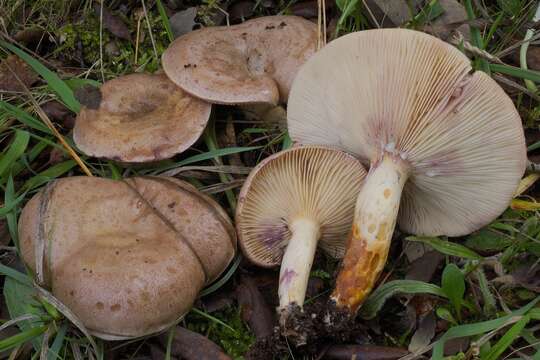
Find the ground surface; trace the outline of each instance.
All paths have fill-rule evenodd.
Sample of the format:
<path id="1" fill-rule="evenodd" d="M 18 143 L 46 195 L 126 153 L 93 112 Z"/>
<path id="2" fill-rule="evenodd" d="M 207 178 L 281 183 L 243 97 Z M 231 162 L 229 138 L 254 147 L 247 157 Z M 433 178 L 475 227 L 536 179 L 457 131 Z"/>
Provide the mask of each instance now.
<path id="1" fill-rule="evenodd" d="M 171 18 L 173 30 L 184 34 L 197 27 L 239 23 L 246 19 L 272 14 L 295 14 L 317 21 L 317 1 L 246 0 L 232 1 L 110 1 L 102 10 L 98 1 L 0 0 L 0 120 L 0 185 L 4 194 L 0 209 L 1 272 L 5 281 L 1 320 L 9 325 L 10 316 L 16 324 L 0 331 L 0 349 L 13 358 L 40 358 L 39 348 L 46 351 L 42 358 L 72 359 L 97 357 L 107 359 L 181 359 L 182 340 L 168 335 L 124 342 L 91 342 L 43 296 L 40 301 L 31 290 L 16 248 L 18 214 L 29 197 L 54 178 L 83 174 L 81 169 L 51 132 L 44 130 L 43 121 L 47 117 L 69 143 L 78 102 L 66 103 L 66 94 L 74 90 L 79 99 L 89 99 L 81 89 L 131 72 L 154 72 L 160 68 L 160 57 L 170 40 L 165 18 Z M 496 222 L 473 234 L 447 242 L 447 238 L 410 238 L 396 230 L 388 262 L 378 287 L 354 324 L 341 333 L 324 333 L 307 347 L 296 348 L 273 334 L 277 271 L 257 269 L 239 256 L 218 282 L 208 287 L 181 325 L 207 337 L 232 358 L 263 358 L 349 359 L 355 352 L 362 359 L 393 359 L 410 353 L 428 357 L 435 341 L 446 338 L 445 354 L 455 359 L 540 359 L 539 309 L 531 310 L 540 293 L 540 229 L 537 185 L 531 185 Z M 340 0 L 325 5 L 329 40 L 344 33 L 382 26 L 402 26 L 430 32 L 465 49 L 476 68 L 489 72 L 511 96 L 523 120 L 531 160 L 539 162 L 540 150 L 539 94 L 523 79 L 540 80 L 540 72 L 518 70 L 520 43 L 527 29 L 537 26 L 532 19 L 537 5 L 531 0 L 402 1 L 376 1 Z M 208 159 L 189 164 L 198 166 L 177 174 L 213 197 L 232 215 L 237 192 L 249 168 L 267 156 L 291 145 L 284 124 L 269 123 L 246 115 L 237 108 L 215 107 L 208 135 L 188 151 L 162 163 L 134 166 L 80 156 L 94 176 L 113 178 L 143 174 L 161 174 L 164 168 L 180 170 L 193 155 L 206 154 Z M 318 313 L 323 308 L 337 270 L 337 263 L 318 254 L 309 284 L 307 313 Z M 526 58 L 530 69 L 540 70 L 540 48 L 533 41 Z M 204 353 L 204 338 L 191 341 L 196 352 L 190 359 L 216 358 Z M 39 75 L 26 62 L 11 55 L 22 48 Z M 47 77 L 40 63 L 59 77 Z M 453 35 L 457 29 L 465 39 Z M 467 333 L 470 337 L 452 339 Z M 223 148 L 232 148 L 224 156 Z M 26 90 L 17 77 L 31 90 Z"/>

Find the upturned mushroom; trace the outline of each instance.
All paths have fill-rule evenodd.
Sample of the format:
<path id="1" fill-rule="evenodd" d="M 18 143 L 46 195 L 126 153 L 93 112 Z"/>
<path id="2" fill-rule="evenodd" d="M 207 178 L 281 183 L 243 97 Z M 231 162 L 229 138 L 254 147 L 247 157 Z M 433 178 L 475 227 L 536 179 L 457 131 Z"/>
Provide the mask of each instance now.
<path id="1" fill-rule="evenodd" d="M 293 140 L 302 144 L 321 144 L 332 145 L 356 154 L 370 169 L 357 199 L 351 237 L 332 297 L 338 307 L 354 315 L 373 286 L 385 264 L 396 220 L 403 231 L 414 234 L 459 236 L 470 233 L 494 220 L 508 205 L 525 169 L 526 155 L 524 135 L 519 115 L 510 99 L 495 81 L 483 72 L 473 72 L 468 58 L 455 48 L 436 38 L 420 32 L 402 29 L 383 29 L 352 33 L 333 41 L 310 59 L 299 71 L 291 91 L 288 110 L 288 127 Z"/>
<path id="2" fill-rule="evenodd" d="M 78 148 L 87 155 L 125 162 L 149 162 L 169 158 L 189 148 L 201 135 L 209 119 L 211 109 L 211 105 L 184 92 L 173 83 L 163 74 L 130 74 L 105 82 L 101 88 L 101 102 L 97 108 L 83 107 L 77 117 L 73 134 L 74 141 Z"/>
<path id="3" fill-rule="evenodd" d="M 316 249 L 320 245 L 325 252 L 334 257 L 342 258 L 345 247 L 344 240 L 351 225 L 355 200 L 366 172 L 363 167 L 352 155 L 330 148 L 309 146 L 290 149 L 273 155 L 265 159 L 250 173 L 240 193 L 236 216 L 236 223 L 240 246 L 247 258 L 257 265 L 264 267 L 273 267 L 281 264 L 278 291 L 282 325 L 296 304 L 301 308 L 304 302 L 307 284 Z"/>
<path id="4" fill-rule="evenodd" d="M 163 330 L 178 321 L 189 309 L 202 287 L 217 278 L 235 255 L 236 239 L 234 228 L 223 209 L 209 197 L 201 194 L 190 185 L 174 178 L 144 177 L 115 181 L 101 178 L 81 177 L 69 177 L 52 182 L 30 200 L 23 210 L 19 223 L 20 243 L 23 261 L 35 272 L 37 282 L 50 288 L 53 294 L 71 310 L 94 335 L 110 341 L 148 335 Z"/>
<path id="5" fill-rule="evenodd" d="M 317 28 L 315 24 L 305 19 L 294 16 L 268 16 L 247 21 L 241 24 L 228 27 L 209 27 L 191 32 L 175 40 L 164 53 L 162 59 L 163 68 L 168 77 L 185 91 L 194 96 L 212 103 L 232 105 L 265 103 L 275 105 L 279 103 L 286 103 L 293 79 L 300 66 L 315 52 L 317 43 Z"/>

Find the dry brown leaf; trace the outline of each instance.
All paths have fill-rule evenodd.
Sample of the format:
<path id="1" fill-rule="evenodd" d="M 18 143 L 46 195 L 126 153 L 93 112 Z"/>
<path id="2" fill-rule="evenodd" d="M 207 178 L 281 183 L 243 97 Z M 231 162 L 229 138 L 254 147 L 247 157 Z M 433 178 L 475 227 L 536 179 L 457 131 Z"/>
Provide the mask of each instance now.
<path id="1" fill-rule="evenodd" d="M 347 360 L 353 359 L 372 360 L 389 360 L 398 359 L 401 357 L 406 356 L 409 352 L 404 349 L 392 347 L 364 345 L 332 345 L 326 352 L 324 359 Z"/>
<path id="2" fill-rule="evenodd" d="M 110 9 L 103 5 L 103 27 L 111 32 L 115 36 L 119 38 L 131 41 L 131 35 L 127 26 L 121 19 L 121 18 L 113 14 Z M 99 19 L 101 12 L 101 5 L 95 2 L 93 6 L 96 14 Z"/>
<path id="3" fill-rule="evenodd" d="M 223 352 L 221 348 L 203 335 L 197 333 L 181 327 L 176 327 L 171 348 L 171 354 L 175 356 L 180 356 L 185 360 L 230 360 L 231 358 Z M 159 338 L 160 342 L 165 346 L 167 342 L 168 333 L 163 333 Z"/>
<path id="4" fill-rule="evenodd" d="M 25 90 L 24 86 L 20 84 L 19 80 L 27 87 L 29 87 L 35 83 L 40 77 L 34 72 L 30 66 L 16 55 L 10 55 L 0 63 L 0 91 L 13 92 L 21 92 Z"/>

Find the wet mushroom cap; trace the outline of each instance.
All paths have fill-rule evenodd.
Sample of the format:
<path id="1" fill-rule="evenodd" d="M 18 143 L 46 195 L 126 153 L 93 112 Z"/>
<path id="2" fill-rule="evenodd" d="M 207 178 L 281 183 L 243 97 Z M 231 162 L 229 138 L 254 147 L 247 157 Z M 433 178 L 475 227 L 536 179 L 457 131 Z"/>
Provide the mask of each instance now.
<path id="1" fill-rule="evenodd" d="M 236 246 L 234 228 L 219 205 L 200 193 L 190 185 L 175 179 L 151 177 L 127 179 L 123 181 L 85 177 L 71 177 L 55 181 L 33 197 L 24 208 L 19 223 L 22 256 L 27 265 L 36 271 L 38 249 L 43 245 L 45 283 L 52 288 L 52 293 L 72 311 L 94 335 L 110 340 L 143 336 L 163 330 L 175 322 L 188 311 L 202 287 L 219 276 L 233 258 Z"/>
<path id="2" fill-rule="evenodd" d="M 399 210 L 398 223 L 403 230 L 416 234 L 457 236 L 467 234 L 489 223 L 507 207 L 524 171 L 526 160 L 525 141 L 520 117 L 511 100 L 494 80 L 481 71 L 472 73 L 469 59 L 451 45 L 424 33 L 402 29 L 382 29 L 352 33 L 333 41 L 310 59 L 299 71 L 292 87 L 288 108 L 288 126 L 292 139 L 301 144 L 319 144 L 332 145 L 358 155 L 365 164 L 377 162 L 383 152 L 404 160 L 410 174 L 404 188 Z"/>
<path id="3" fill-rule="evenodd" d="M 209 119 L 211 108 L 210 104 L 193 97 L 180 89 L 163 74 L 130 74 L 105 82 L 101 88 L 102 99 L 98 109 L 83 107 L 77 117 L 73 135 L 77 147 L 87 155 L 125 162 L 149 162 L 169 158 L 189 148 L 201 135 Z"/>
<path id="4" fill-rule="evenodd" d="M 305 19 L 294 16 L 268 16 L 247 21 L 241 24 L 228 27 L 210 27 L 191 32 L 175 40 L 163 54 L 162 61 L 164 71 L 173 82 L 192 95 L 212 103 L 222 104 L 277 103 L 286 103 L 293 79 L 300 66 L 316 51 L 317 29 L 315 24 Z"/>
<path id="5" fill-rule="evenodd" d="M 279 265 L 286 245 L 291 237 L 291 232 L 287 225 L 298 216 L 313 219 L 320 225 L 320 246 L 330 255 L 337 258 L 343 257 L 346 245 L 345 241 L 351 225 L 355 201 L 366 173 L 361 163 L 352 156 L 339 150 L 317 146 L 308 146 L 289 149 L 273 155 L 263 160 L 249 175 L 240 193 L 236 216 L 236 223 L 240 246 L 248 259 L 260 266 L 269 267 Z"/>

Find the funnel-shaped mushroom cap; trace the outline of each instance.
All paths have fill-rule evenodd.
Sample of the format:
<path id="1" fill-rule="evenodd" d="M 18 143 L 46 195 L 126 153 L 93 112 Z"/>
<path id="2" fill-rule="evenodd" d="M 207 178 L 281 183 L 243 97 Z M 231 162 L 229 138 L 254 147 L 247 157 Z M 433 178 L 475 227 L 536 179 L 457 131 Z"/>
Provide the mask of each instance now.
<path id="1" fill-rule="evenodd" d="M 384 152 L 401 157 L 407 165 L 410 176 L 404 188 L 398 219 L 401 228 L 410 233 L 455 236 L 466 234 L 490 222 L 506 208 L 525 168 L 526 156 L 524 136 L 520 118 L 511 100 L 494 80 L 482 72 L 471 73 L 470 61 L 455 48 L 434 37 L 415 31 L 400 29 L 384 29 L 358 32 L 344 36 L 332 42 L 311 58 L 300 70 L 292 87 L 288 109 L 288 126 L 292 139 L 303 144 L 329 144 L 357 154 L 363 161 L 375 163 Z"/>
<path id="2" fill-rule="evenodd" d="M 226 268 L 235 253 L 236 239 L 232 225 L 219 205 L 205 196 L 201 196 L 192 186 L 171 178 L 134 178 L 123 181 L 85 177 L 72 177 L 55 181 L 31 199 L 24 209 L 19 224 L 22 258 L 39 275 L 38 259 L 42 254 L 44 281 L 52 289 L 52 293 L 78 316 L 89 330 L 97 336 L 110 340 L 147 335 L 167 328 L 187 312 L 204 284 L 213 280 Z"/>
<path id="3" fill-rule="evenodd" d="M 126 162 L 148 162 L 169 158 L 189 148 L 201 135 L 209 119 L 211 108 L 210 104 L 193 97 L 181 90 L 164 75 L 138 74 L 131 74 L 105 82 L 101 88 L 102 99 L 98 109 L 83 107 L 77 118 L 73 134 L 76 145 L 87 155 L 106 158 Z"/>
<path id="4" fill-rule="evenodd" d="M 231 27 L 210 27 L 191 32 L 175 40 L 163 54 L 162 61 L 164 71 L 171 80 L 187 92 L 206 101 L 219 104 L 267 103 L 276 104 L 280 101 L 286 103 L 293 78 L 301 65 L 315 52 L 317 40 L 317 29 L 314 23 L 296 16 L 270 16 L 254 19 Z"/>
<path id="5" fill-rule="evenodd" d="M 309 146 L 290 149 L 273 155 L 262 161 L 250 174 L 241 191 L 236 216 L 237 230 L 241 247 L 245 255 L 253 262 L 261 266 L 274 266 L 280 264 L 284 249 L 291 237 L 289 226 L 298 217 L 313 219 L 320 227 L 320 246 L 330 255 L 338 258 L 343 256 L 346 246 L 345 241 L 352 222 L 355 201 L 366 173 L 361 163 L 349 154 L 330 148 Z"/>

